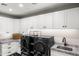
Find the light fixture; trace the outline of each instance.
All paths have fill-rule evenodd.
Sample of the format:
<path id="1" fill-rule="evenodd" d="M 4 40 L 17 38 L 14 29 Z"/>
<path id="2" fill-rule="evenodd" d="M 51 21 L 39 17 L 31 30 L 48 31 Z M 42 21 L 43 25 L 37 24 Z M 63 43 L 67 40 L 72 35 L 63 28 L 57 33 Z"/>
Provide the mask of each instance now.
<path id="1" fill-rule="evenodd" d="M 19 7 L 23 7 L 24 5 L 20 3 L 19 6 Z"/>
<path id="2" fill-rule="evenodd" d="M 13 11 L 13 9 L 9 8 L 9 11 Z"/>

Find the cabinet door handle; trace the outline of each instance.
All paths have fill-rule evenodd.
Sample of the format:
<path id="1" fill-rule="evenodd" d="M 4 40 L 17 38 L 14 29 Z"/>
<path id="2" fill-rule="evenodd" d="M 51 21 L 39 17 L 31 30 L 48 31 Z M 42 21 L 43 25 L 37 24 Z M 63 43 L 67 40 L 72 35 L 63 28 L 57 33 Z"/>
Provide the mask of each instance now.
<path id="1" fill-rule="evenodd" d="M 65 29 L 67 27 L 65 24 Z"/>
<path id="2" fill-rule="evenodd" d="M 67 26 L 66 25 L 66 27 L 67 27 Z"/>
<path id="3" fill-rule="evenodd" d="M 61 26 L 64 28 L 66 26 Z"/>
<path id="4" fill-rule="evenodd" d="M 61 26 L 64 28 L 68 27 L 65 25 L 66 26 Z"/>

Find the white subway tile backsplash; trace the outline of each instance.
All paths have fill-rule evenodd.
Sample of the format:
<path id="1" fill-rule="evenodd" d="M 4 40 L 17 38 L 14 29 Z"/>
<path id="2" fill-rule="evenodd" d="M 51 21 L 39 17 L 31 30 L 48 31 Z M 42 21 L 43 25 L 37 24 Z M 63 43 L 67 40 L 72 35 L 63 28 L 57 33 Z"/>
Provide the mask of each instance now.
<path id="1" fill-rule="evenodd" d="M 64 37 L 66 37 L 67 41 L 68 44 L 79 45 L 79 30 L 77 29 L 40 29 L 42 30 L 38 29 L 33 29 L 29 31 L 40 31 L 41 33 L 41 35 L 47 35 L 54 36 L 56 42 L 61 43 L 62 43 L 63 36 Z"/>

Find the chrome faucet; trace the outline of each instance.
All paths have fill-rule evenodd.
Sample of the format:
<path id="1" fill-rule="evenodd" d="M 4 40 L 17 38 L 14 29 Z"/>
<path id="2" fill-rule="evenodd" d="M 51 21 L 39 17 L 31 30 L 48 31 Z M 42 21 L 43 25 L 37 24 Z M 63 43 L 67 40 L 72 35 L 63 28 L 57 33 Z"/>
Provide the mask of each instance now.
<path id="1" fill-rule="evenodd" d="M 64 44 L 64 46 L 67 46 L 66 39 L 64 36 L 62 41 Z"/>

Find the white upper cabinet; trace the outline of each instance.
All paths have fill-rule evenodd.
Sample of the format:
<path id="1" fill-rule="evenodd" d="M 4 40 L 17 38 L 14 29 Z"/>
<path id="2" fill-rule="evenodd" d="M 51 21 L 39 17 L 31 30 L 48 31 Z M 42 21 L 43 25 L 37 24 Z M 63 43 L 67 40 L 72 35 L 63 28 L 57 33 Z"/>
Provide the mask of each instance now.
<path id="1" fill-rule="evenodd" d="M 67 10 L 66 9 L 66 14 L 67 18 L 66 16 L 67 22 L 67 28 L 70 29 L 79 29 L 79 6 L 78 8 L 74 8 Z"/>
<path id="2" fill-rule="evenodd" d="M 4 17 L 0 17 L 0 32 L 3 33 L 8 33 L 6 34 L 13 33 L 19 33 L 20 29 L 20 20 L 19 19 L 15 19 Z"/>
<path id="3" fill-rule="evenodd" d="M 13 33 L 13 20 L 11 19 L 6 20 L 6 18 L 4 23 L 6 23 L 4 25 L 6 33 Z"/>
<path id="4" fill-rule="evenodd" d="M 25 18 L 21 19 L 21 27 L 20 31 L 23 33 L 28 33 L 26 32 L 30 29 L 36 29 L 36 24 L 37 26 L 36 21 L 37 20 L 36 17 L 27 17 L 29 18 Z"/>
<path id="5" fill-rule="evenodd" d="M 53 13 L 46 13 L 48 14 L 43 14 L 36 17 L 38 17 L 37 22 L 37 28 L 40 29 L 52 29 L 53 27 Z"/>
<path id="6" fill-rule="evenodd" d="M 21 33 L 27 33 L 29 29 L 52 29 L 53 25 L 53 13 L 48 13 L 46 14 L 38 15 L 26 18 L 21 19 L 21 30 L 20 28 Z"/>
<path id="7" fill-rule="evenodd" d="M 11 33 L 13 32 L 13 20 L 11 18 L 1 17 L 0 18 L 0 32 Z"/>
<path id="8" fill-rule="evenodd" d="M 15 33 L 19 33 L 21 29 L 20 28 L 20 19 L 13 19 L 13 32 Z"/>
<path id="9" fill-rule="evenodd" d="M 62 28 L 69 29 L 79 29 L 79 6 L 78 8 L 74 8 L 61 11 L 55 12 L 54 13 L 54 28 L 57 29 L 64 29 Z"/>
<path id="10" fill-rule="evenodd" d="M 63 11 L 56 11 L 58 12 L 54 12 L 54 29 L 62 29 L 65 25 L 65 12 Z"/>
<path id="11" fill-rule="evenodd" d="M 31 17 L 21 19 L 21 25 L 22 31 L 27 32 L 28 29 L 64 29 L 62 28 L 67 29 L 78 29 L 79 27 L 79 7 L 75 8 L 64 10 L 59 11 L 45 14 L 33 16 Z"/>

